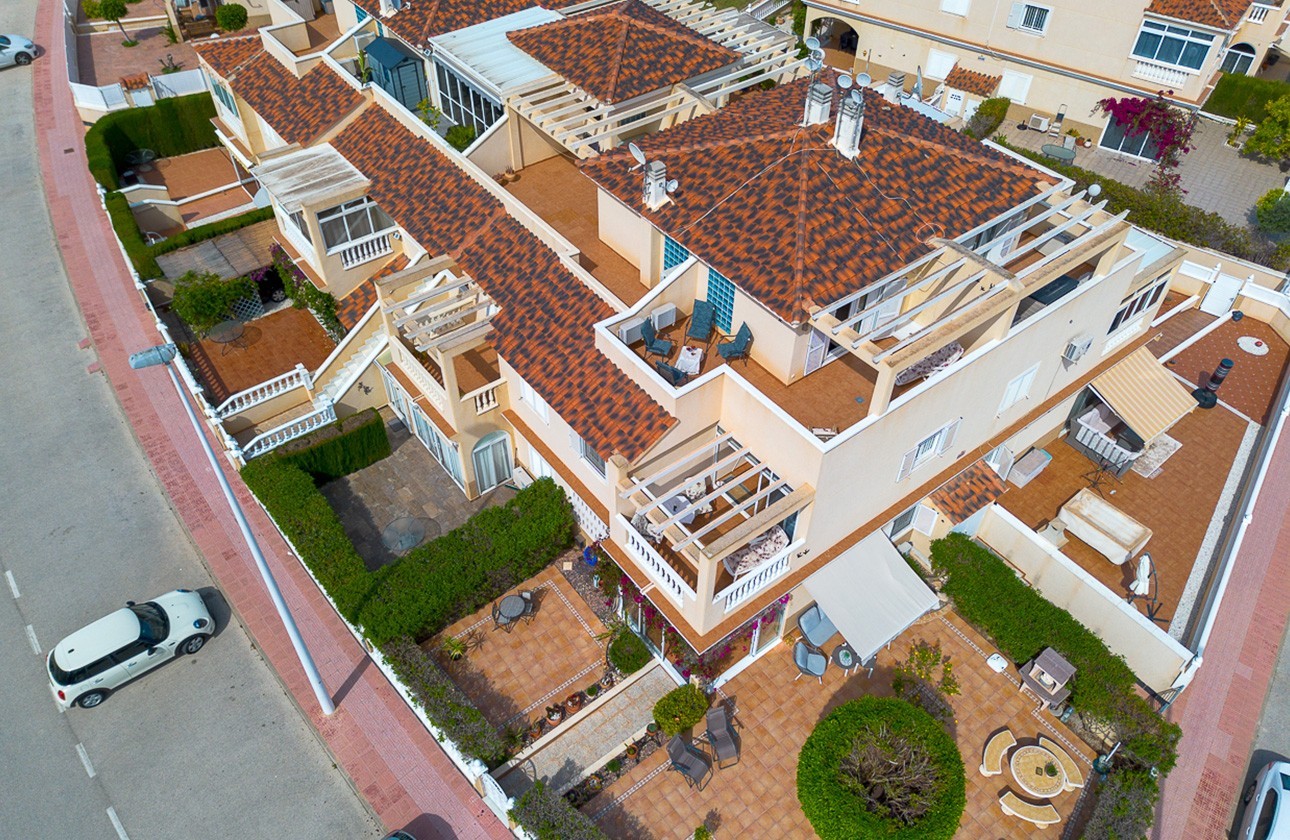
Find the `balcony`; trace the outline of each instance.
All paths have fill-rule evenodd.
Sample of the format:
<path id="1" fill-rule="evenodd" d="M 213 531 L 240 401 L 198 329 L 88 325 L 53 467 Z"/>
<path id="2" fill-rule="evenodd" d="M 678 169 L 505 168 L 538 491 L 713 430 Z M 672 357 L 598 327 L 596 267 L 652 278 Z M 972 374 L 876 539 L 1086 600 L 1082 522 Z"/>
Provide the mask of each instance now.
<path id="1" fill-rule="evenodd" d="M 392 234 L 396 231 L 388 229 L 349 243 L 330 253 L 339 253 L 342 266 L 346 270 L 385 256 L 393 252 Z"/>
<path id="2" fill-rule="evenodd" d="M 1186 86 L 1195 73 L 1147 60 L 1137 59 L 1132 73 L 1134 77 L 1164 85 L 1172 89 L 1180 89 Z"/>

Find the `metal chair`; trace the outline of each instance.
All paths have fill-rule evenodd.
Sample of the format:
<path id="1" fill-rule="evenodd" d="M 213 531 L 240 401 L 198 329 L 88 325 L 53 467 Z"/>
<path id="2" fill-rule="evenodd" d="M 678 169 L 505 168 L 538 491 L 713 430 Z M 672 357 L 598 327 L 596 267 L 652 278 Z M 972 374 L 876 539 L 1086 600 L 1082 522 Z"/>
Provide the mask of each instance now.
<path id="1" fill-rule="evenodd" d="M 686 779 L 689 786 L 702 790 L 712 773 L 711 763 L 702 752 L 684 740 L 680 735 L 676 735 L 666 744 L 671 769 L 681 773 Z"/>
<path id="2" fill-rule="evenodd" d="M 514 622 L 508 620 L 501 614 L 500 607 L 500 601 L 497 601 L 492 604 L 491 615 L 494 625 L 494 630 L 503 630 L 508 633 L 512 631 L 514 626 Z"/>
<path id="3" fill-rule="evenodd" d="M 719 705 L 706 712 L 706 733 L 707 739 L 712 748 L 719 768 L 724 769 L 724 762 L 731 761 L 737 763 L 739 759 L 739 748 L 734 729 L 733 723 L 723 705 Z"/>
<path id="4" fill-rule="evenodd" d="M 822 678 L 828 667 L 829 658 L 820 651 L 799 640 L 795 645 L 793 650 L 794 661 L 799 671 L 795 679 L 799 679 L 803 675 L 815 676 L 822 685 Z"/>
<path id="5" fill-rule="evenodd" d="M 689 377 L 688 374 L 669 364 L 664 361 L 656 361 L 655 364 L 656 369 L 665 380 L 674 387 L 678 387 L 685 384 Z"/>
<path id="6" fill-rule="evenodd" d="M 536 614 L 538 603 L 537 590 L 526 590 L 518 593 L 525 603 L 525 609 L 520 618 L 527 623 L 531 623 L 534 619 Z"/>
<path id="7" fill-rule="evenodd" d="M 666 358 L 672 351 L 674 342 L 658 338 L 655 326 L 652 320 L 648 318 L 641 324 L 641 331 L 645 344 L 646 355 L 654 354 Z"/>
<path id="8" fill-rule="evenodd" d="M 741 358 L 747 358 L 752 338 L 751 332 L 746 322 L 743 322 L 732 341 L 719 343 L 717 349 L 721 356 L 728 362 Z"/>
<path id="9" fill-rule="evenodd" d="M 797 626 L 803 637 L 811 647 L 819 649 L 837 632 L 836 628 L 829 618 L 823 613 L 818 604 L 814 604 L 797 617 Z"/>
<path id="10" fill-rule="evenodd" d="M 692 316 L 686 332 L 686 337 L 701 342 L 706 342 L 715 328 L 716 310 L 714 305 L 706 301 L 700 300 L 694 300 Z"/>

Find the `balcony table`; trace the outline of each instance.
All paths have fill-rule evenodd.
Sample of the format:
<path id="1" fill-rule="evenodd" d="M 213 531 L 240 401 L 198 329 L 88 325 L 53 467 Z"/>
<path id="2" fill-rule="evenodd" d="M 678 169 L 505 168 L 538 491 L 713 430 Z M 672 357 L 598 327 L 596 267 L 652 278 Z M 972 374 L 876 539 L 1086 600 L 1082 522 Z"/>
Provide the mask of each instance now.
<path id="1" fill-rule="evenodd" d="M 683 493 L 672 496 L 661 504 L 662 509 L 666 512 L 669 519 L 684 510 L 692 504 L 689 498 Z M 692 523 L 695 517 L 696 512 L 692 510 L 681 517 L 678 521 L 684 525 L 688 525 Z"/>
<path id="2" fill-rule="evenodd" d="M 676 368 L 690 375 L 696 375 L 700 372 L 703 355 L 703 349 L 697 347 L 685 346 L 680 349 L 676 365 Z"/>
<path id="3" fill-rule="evenodd" d="M 860 664 L 859 658 L 855 651 L 848 643 L 844 641 L 835 647 L 832 652 L 831 657 L 833 663 L 843 670 L 845 675 L 849 675 L 853 669 L 857 668 Z"/>
<path id="4" fill-rule="evenodd" d="M 222 345 L 221 354 L 227 353 L 230 346 L 242 346 L 238 343 L 244 335 L 244 324 L 238 320 L 232 319 L 221 322 L 211 329 L 207 335 L 208 339 L 215 343 Z"/>

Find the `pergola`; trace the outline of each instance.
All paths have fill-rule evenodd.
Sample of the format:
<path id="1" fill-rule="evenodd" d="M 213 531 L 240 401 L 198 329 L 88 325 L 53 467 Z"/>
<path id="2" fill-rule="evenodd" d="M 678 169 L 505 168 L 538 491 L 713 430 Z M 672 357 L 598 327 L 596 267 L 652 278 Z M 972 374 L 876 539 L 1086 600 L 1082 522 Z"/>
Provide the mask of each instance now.
<path id="1" fill-rule="evenodd" d="M 500 308 L 468 274 L 457 275 L 449 268 L 444 268 L 413 288 L 413 292 L 403 299 L 385 304 L 381 310 L 391 317 L 394 326 L 418 351 L 443 350 L 484 336 L 491 332 L 491 319 Z"/>

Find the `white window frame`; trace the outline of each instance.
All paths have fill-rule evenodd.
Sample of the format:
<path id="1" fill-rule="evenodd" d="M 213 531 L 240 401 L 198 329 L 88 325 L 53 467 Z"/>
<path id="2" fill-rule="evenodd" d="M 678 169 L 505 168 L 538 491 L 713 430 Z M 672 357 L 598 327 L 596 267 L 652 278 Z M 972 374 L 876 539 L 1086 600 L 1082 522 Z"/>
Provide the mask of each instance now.
<path id="1" fill-rule="evenodd" d="M 942 81 L 947 77 L 957 64 L 958 58 L 957 54 L 929 47 L 925 76 L 930 79 Z"/>
<path id="2" fill-rule="evenodd" d="M 573 436 L 576 440 L 577 444 L 577 450 L 581 459 L 589 465 L 596 474 L 603 478 L 607 478 L 607 467 L 606 460 L 589 444 L 580 436 L 573 432 Z"/>
<path id="3" fill-rule="evenodd" d="M 1033 80 L 1032 75 L 1004 69 L 996 96 L 1008 98 L 1013 104 L 1024 105 Z"/>
<path id="4" fill-rule="evenodd" d="M 941 0 L 940 5 L 940 10 L 946 13 L 964 17 L 968 15 L 970 8 L 971 0 Z"/>
<path id="5" fill-rule="evenodd" d="M 526 403 L 535 414 L 545 423 L 549 424 L 549 405 L 526 381 L 520 380 L 520 398 L 522 402 Z"/>
<path id="6" fill-rule="evenodd" d="M 299 210 L 292 213 L 286 214 L 287 218 L 291 223 L 297 233 L 308 243 L 312 246 L 312 240 L 304 214 L 303 210 Z"/>
<path id="7" fill-rule="evenodd" d="M 1046 34 L 1052 19 L 1052 6 L 1019 0 L 1012 4 L 1006 24 L 1008 28 L 1034 35 L 1042 36 Z M 1034 25 L 1036 17 L 1041 17 L 1038 26 Z"/>
<path id="8" fill-rule="evenodd" d="M 1173 68 L 1192 75 L 1201 73 L 1209 59 L 1217 39 L 1214 34 L 1153 19 L 1144 19 L 1135 35 L 1130 54 L 1133 59 Z M 1199 68 L 1159 58 L 1159 50 L 1166 39 L 1173 39 L 1184 43 L 1179 58 L 1189 44 L 1204 46 L 1206 51 Z M 1139 42 L 1143 34 L 1148 31 L 1161 39 L 1154 53 L 1149 56 L 1137 52 Z"/>
<path id="9" fill-rule="evenodd" d="M 962 421 L 961 417 L 952 421 L 921 440 L 914 448 L 904 454 L 897 480 L 902 481 L 920 467 L 941 455 L 953 444 Z"/>
<path id="10" fill-rule="evenodd" d="M 1130 333 L 1142 327 L 1138 316 L 1159 303 L 1166 293 L 1171 274 L 1165 273 L 1149 284 L 1136 292 L 1128 299 L 1122 302 L 1115 315 L 1108 330 L 1108 335 L 1118 335 L 1123 332 Z"/>
<path id="11" fill-rule="evenodd" d="M 317 218 L 325 250 L 329 255 L 340 251 L 358 241 L 364 240 L 396 228 L 393 222 L 368 195 L 343 203 L 319 212 Z M 333 244 L 328 244 L 324 224 L 337 220 L 343 221 L 345 229 L 345 238 Z M 356 235 L 350 229 L 350 218 L 365 214 L 370 231 Z M 388 225 L 381 226 L 388 220 Z"/>
<path id="12" fill-rule="evenodd" d="M 1002 414 L 1017 403 L 1029 397 L 1034 381 L 1041 365 L 1037 363 L 1030 368 L 1010 381 L 1006 389 L 997 414 Z"/>

